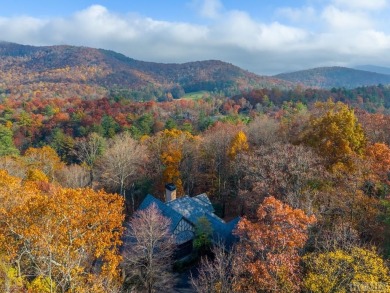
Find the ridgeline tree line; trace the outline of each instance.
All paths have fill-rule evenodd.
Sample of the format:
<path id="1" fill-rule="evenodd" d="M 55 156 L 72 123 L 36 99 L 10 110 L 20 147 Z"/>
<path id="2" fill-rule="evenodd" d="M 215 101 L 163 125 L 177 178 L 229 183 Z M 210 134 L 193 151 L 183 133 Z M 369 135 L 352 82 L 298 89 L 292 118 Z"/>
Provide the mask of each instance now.
<path id="1" fill-rule="evenodd" d="M 232 249 L 226 250 L 221 243 L 213 245 L 203 239 L 213 253 L 202 253 L 198 275 L 191 278 L 196 292 L 346 292 L 375 286 L 385 292 L 390 291 L 388 258 L 390 254 L 390 117 L 386 112 L 371 113 L 331 100 L 307 104 L 296 101 L 277 103 L 264 94 L 255 105 L 249 98 L 226 99 L 210 96 L 197 100 L 180 100 L 162 103 L 134 103 L 127 101 L 64 99 L 17 101 L 4 100 L 0 107 L 0 290 L 6 292 L 158 292 L 172 287 L 176 283 L 172 272 L 174 244 L 169 231 L 169 220 L 163 217 L 156 207 L 136 212 L 136 208 L 148 191 L 162 198 L 164 183 L 171 182 L 177 186 L 178 195 L 207 192 L 222 217 L 242 216 L 235 232 L 239 240 Z"/>

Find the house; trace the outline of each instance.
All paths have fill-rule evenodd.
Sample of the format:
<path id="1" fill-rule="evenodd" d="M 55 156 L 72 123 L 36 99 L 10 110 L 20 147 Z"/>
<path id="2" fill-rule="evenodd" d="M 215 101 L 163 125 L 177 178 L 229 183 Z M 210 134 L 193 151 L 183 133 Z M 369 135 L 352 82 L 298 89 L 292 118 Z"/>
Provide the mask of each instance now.
<path id="1" fill-rule="evenodd" d="M 221 241 L 227 246 L 231 246 L 236 238 L 232 233 L 236 226 L 239 220 L 239 216 L 229 222 L 226 222 L 214 214 L 215 211 L 207 195 L 203 193 L 194 197 L 184 196 L 176 199 L 176 188 L 174 184 L 171 183 L 166 185 L 165 202 L 162 201 L 149 194 L 145 197 L 138 210 L 142 210 L 147 208 L 154 203 L 159 209 L 163 215 L 171 220 L 171 225 L 170 229 L 175 238 L 178 249 L 177 257 L 182 257 L 188 254 L 192 251 L 192 243 L 194 238 L 195 226 L 199 218 L 203 216 L 207 218 L 211 225 L 213 230 L 212 240 L 215 242 Z"/>

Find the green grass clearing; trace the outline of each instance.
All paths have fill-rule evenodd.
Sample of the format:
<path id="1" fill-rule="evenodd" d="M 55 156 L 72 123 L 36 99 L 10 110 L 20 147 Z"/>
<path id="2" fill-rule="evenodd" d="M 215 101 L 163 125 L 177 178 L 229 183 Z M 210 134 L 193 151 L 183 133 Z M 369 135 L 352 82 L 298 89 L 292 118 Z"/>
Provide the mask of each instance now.
<path id="1" fill-rule="evenodd" d="M 200 99 L 205 95 L 209 95 L 210 93 L 207 91 L 197 91 L 199 92 L 194 92 L 186 93 L 183 97 L 182 95 L 181 99 L 191 99 L 195 100 Z"/>

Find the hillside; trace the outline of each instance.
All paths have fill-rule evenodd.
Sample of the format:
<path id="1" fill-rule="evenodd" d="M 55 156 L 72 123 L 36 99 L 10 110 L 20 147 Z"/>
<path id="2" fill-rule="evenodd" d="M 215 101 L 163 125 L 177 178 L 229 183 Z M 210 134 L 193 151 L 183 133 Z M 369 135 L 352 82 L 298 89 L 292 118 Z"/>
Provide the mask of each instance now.
<path id="1" fill-rule="evenodd" d="M 167 92 L 171 92 L 173 97 L 179 97 L 185 93 L 203 90 L 212 91 L 221 91 L 228 94 L 259 87 L 271 88 L 276 87 L 289 88 L 293 86 L 291 82 L 282 81 L 272 77 L 259 76 L 241 69 L 231 64 L 215 60 L 192 62 L 181 64 L 167 64 L 139 61 L 112 51 L 84 47 L 64 46 L 57 46 L 35 47 L 3 42 L 0 45 L 0 91 L 7 92 L 17 98 L 25 98 L 39 95 L 45 97 L 55 96 L 62 97 L 83 96 L 91 98 L 101 97 L 109 95 L 126 96 L 141 100 L 164 97 Z"/>
<path id="2" fill-rule="evenodd" d="M 354 67 L 354 69 L 367 71 L 374 72 L 382 74 L 390 75 L 390 68 L 388 67 L 379 66 L 371 65 L 362 65 Z"/>
<path id="3" fill-rule="evenodd" d="M 299 71 L 295 72 L 278 74 L 273 77 L 292 82 L 300 83 L 305 86 L 323 88 L 336 88 L 340 87 L 351 88 L 355 88 L 361 86 L 384 84 L 390 84 L 390 75 L 388 75 L 372 72 L 342 67 L 323 67 L 312 69 Z"/>

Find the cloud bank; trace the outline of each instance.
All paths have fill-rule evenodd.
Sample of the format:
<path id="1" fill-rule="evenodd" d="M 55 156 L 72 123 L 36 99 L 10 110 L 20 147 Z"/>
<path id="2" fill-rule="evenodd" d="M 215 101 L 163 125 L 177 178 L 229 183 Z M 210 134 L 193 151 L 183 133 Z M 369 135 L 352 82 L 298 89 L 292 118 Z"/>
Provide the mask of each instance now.
<path id="1" fill-rule="evenodd" d="M 361 64 L 371 64 L 390 66 L 390 61 L 387 57 L 390 47 L 390 33 L 385 25 L 389 12 L 388 0 L 336 0 L 326 1 L 312 0 L 302 7 L 276 7 L 272 21 L 263 21 L 244 11 L 226 9 L 219 0 L 196 0 L 191 3 L 199 16 L 205 19 L 204 23 L 177 22 L 154 19 L 134 13 L 117 14 L 100 5 L 93 5 L 64 18 L 4 17 L 0 17 L 0 40 L 33 45 L 48 45 L 63 44 L 87 46 L 114 50 L 136 59 L 148 61 L 165 62 L 183 62 L 199 60 L 216 59 L 226 61 L 258 74 L 271 74 L 321 66 L 353 66 Z"/>

